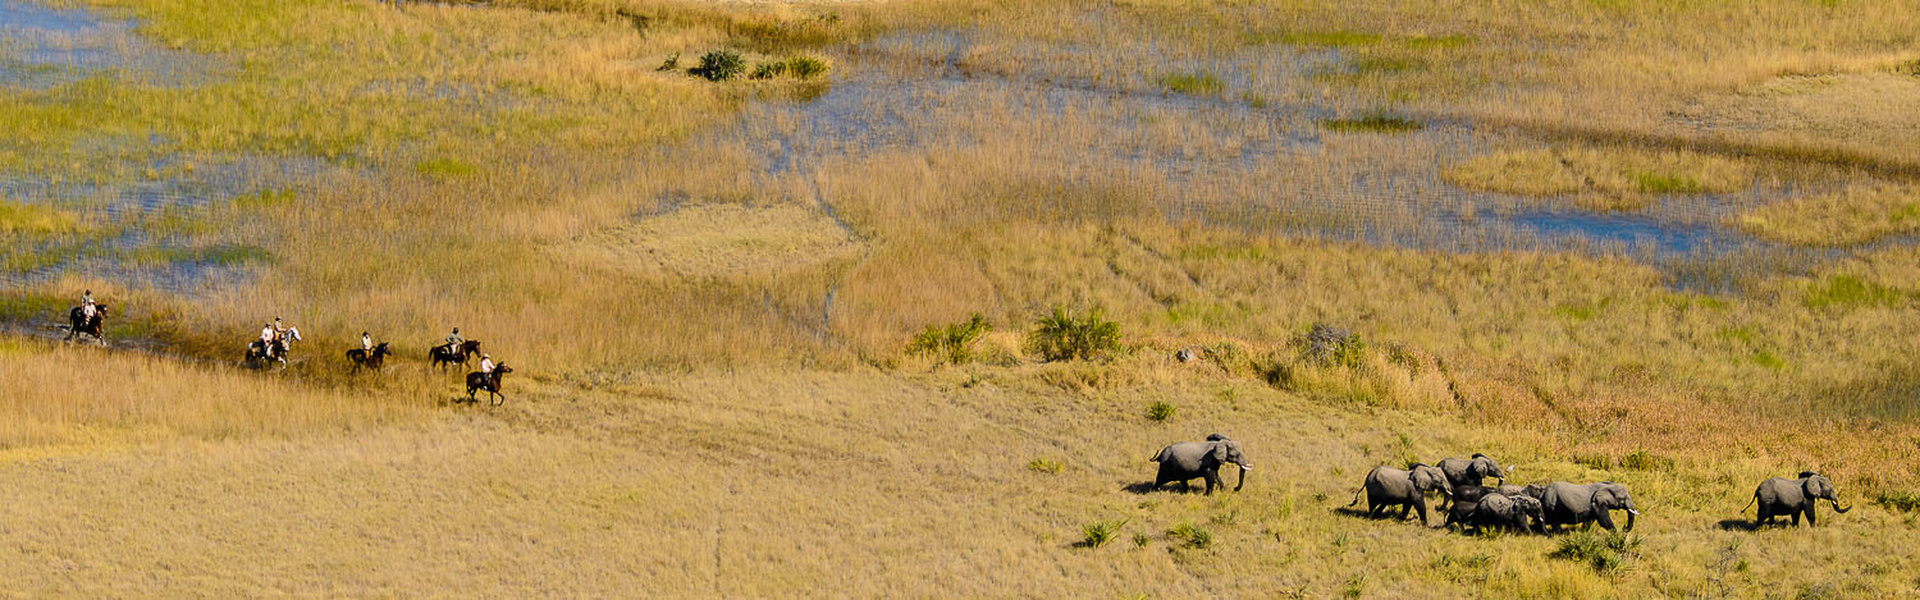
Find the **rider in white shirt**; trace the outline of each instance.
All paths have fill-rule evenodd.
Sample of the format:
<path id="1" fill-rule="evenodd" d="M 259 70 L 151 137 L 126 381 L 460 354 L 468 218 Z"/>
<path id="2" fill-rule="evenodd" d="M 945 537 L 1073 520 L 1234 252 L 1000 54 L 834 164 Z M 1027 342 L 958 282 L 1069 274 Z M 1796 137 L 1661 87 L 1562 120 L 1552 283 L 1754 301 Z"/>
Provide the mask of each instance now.
<path id="1" fill-rule="evenodd" d="M 373 343 L 368 332 L 363 331 L 362 338 L 362 348 L 364 351 L 371 352 L 373 348 Z"/>
<path id="2" fill-rule="evenodd" d="M 82 315 L 90 322 L 94 317 L 97 310 L 91 291 L 87 290 L 83 296 L 82 305 Z"/>
<path id="3" fill-rule="evenodd" d="M 277 332 L 273 323 L 264 324 L 260 337 L 263 349 L 263 353 L 266 358 L 273 358 L 274 351 L 273 349 L 277 336 Z"/>
<path id="4" fill-rule="evenodd" d="M 493 373 L 495 366 L 488 355 L 483 355 L 479 367 L 481 374 L 490 376 Z"/>

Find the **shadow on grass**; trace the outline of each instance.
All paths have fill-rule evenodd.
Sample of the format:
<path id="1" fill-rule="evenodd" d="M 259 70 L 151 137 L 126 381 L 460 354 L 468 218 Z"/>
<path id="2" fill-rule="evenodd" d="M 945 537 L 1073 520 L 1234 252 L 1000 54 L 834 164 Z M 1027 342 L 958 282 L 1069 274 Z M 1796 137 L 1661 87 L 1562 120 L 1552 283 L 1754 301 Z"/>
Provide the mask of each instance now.
<path id="1" fill-rule="evenodd" d="M 1741 518 L 1720 520 L 1716 525 L 1720 530 L 1727 531 L 1757 531 L 1760 527 L 1755 521 Z"/>

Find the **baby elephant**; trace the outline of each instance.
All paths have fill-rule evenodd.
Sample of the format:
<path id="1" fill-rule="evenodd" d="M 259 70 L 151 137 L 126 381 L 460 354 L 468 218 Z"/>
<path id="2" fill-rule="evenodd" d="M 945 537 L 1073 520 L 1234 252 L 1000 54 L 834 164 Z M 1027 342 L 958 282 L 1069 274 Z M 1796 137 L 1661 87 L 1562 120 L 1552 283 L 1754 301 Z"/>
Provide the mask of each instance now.
<path id="1" fill-rule="evenodd" d="M 1467 522 L 1477 527 L 1492 527 L 1515 532 L 1544 528 L 1544 512 L 1542 503 L 1537 499 L 1522 495 L 1510 496 L 1493 494 L 1480 499 Z"/>
<path id="2" fill-rule="evenodd" d="M 1834 487 L 1826 477 L 1807 471 L 1799 474 L 1799 479 L 1769 478 L 1759 485 L 1749 506 L 1758 504 L 1756 526 L 1771 524 L 1775 516 L 1790 515 L 1794 526 L 1798 526 L 1801 514 L 1805 514 L 1809 526 L 1816 525 L 1816 500 L 1827 499 L 1838 513 L 1847 513 L 1851 507 L 1841 507 L 1836 500 Z"/>
<path id="3" fill-rule="evenodd" d="M 1400 507 L 1399 519 L 1404 519 L 1410 511 L 1417 509 L 1423 525 L 1429 525 L 1426 500 L 1426 494 L 1437 491 L 1451 498 L 1453 491 L 1443 472 L 1435 467 L 1417 463 L 1410 471 L 1384 466 L 1378 466 L 1368 473 L 1362 488 L 1356 492 L 1349 507 L 1359 504 L 1360 493 L 1365 493 L 1369 504 L 1368 516 L 1378 517 L 1391 507 Z"/>
<path id="4" fill-rule="evenodd" d="M 1246 475 L 1252 468 L 1245 458 L 1238 442 L 1217 433 L 1209 436 L 1205 442 L 1184 442 L 1168 445 L 1150 460 L 1160 464 L 1154 487 L 1157 488 L 1178 480 L 1184 487 L 1193 478 L 1204 478 L 1206 482 L 1206 494 L 1212 494 L 1216 486 L 1225 488 L 1217 472 L 1223 464 L 1231 463 L 1239 467 L 1240 474 L 1234 492 L 1243 488 Z"/>

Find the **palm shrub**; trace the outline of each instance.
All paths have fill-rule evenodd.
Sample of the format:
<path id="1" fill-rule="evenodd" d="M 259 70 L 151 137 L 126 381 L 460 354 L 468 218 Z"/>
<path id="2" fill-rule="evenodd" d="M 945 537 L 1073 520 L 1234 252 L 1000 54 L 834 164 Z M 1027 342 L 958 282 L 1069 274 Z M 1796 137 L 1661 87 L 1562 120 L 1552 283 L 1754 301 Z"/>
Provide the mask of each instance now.
<path id="1" fill-rule="evenodd" d="M 739 75 L 746 67 L 745 61 L 738 52 L 729 49 L 711 50 L 702 55 L 697 66 L 689 70 L 690 74 L 716 82 L 729 80 Z"/>
<path id="2" fill-rule="evenodd" d="M 819 59 L 807 56 L 792 56 L 785 62 L 785 70 L 797 79 L 811 79 L 826 72 L 828 68 L 827 64 Z"/>
<path id="3" fill-rule="evenodd" d="M 1076 314 L 1056 305 L 1047 315 L 1035 320 L 1036 328 L 1028 337 L 1028 347 L 1046 361 L 1055 361 L 1075 359 L 1088 360 L 1119 350 L 1119 323 L 1105 320 L 1102 310 L 1095 308 Z"/>
<path id="4" fill-rule="evenodd" d="M 983 335 L 993 328 L 983 315 L 974 312 L 967 321 L 945 325 L 930 325 L 912 339 L 909 345 L 909 350 L 916 353 L 933 355 L 953 364 L 961 364 L 972 359 L 972 345 Z"/>
<path id="5" fill-rule="evenodd" d="M 787 64 L 783 62 L 773 62 L 771 63 L 762 63 L 758 64 L 749 76 L 750 79 L 761 80 L 777 77 L 785 73 L 787 69 Z"/>

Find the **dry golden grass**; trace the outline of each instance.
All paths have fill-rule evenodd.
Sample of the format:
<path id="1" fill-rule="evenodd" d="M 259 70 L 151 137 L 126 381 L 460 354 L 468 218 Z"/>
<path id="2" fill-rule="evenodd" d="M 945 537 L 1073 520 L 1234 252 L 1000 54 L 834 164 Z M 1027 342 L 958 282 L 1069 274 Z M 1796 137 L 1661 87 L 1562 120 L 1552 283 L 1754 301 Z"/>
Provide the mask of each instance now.
<path id="1" fill-rule="evenodd" d="M 1880 183 L 1852 185 L 1838 192 L 1783 201 L 1744 212 L 1735 221 L 1736 226 L 1757 236 L 1801 245 L 1816 246 L 1845 246 L 1863 243 L 1920 229 L 1920 191 L 1910 186 Z"/>
<path id="2" fill-rule="evenodd" d="M 1661 195 L 1727 193 L 1742 190 L 1752 185 L 1755 177 L 1750 167 L 1739 161 L 1689 152 L 1653 152 L 1630 149 L 1579 148 L 1564 150 L 1533 150 L 1496 153 L 1472 159 L 1447 168 L 1442 174 L 1450 183 L 1472 189 L 1530 196 L 1573 195 L 1575 204 L 1593 210 L 1633 210 L 1647 207 Z"/>
<path id="3" fill-rule="evenodd" d="M 1733 110 L 1784 75 L 1824 78 L 1898 108 L 1902 81 L 1873 75 L 1916 31 L 1908 4 L 1558 2 L 1518 5 L 1299 2 L 1201 7 L 1187 0 L 1127 1 L 1097 11 L 1071 2 L 927 2 L 751 7 L 618 0 L 388 8 L 372 2 L 139 3 L 114 1 L 157 41 L 233 60 L 228 79 L 179 89 L 101 80 L 0 101 L 0 167 L 52 177 L 118 177 L 143 154 L 279 153 L 335 158 L 286 201 L 221 204 L 189 212 L 194 244 L 263 247 L 247 278 L 180 297 L 78 272 L 7 296 L 6 316 L 43 325 L 87 286 L 123 308 L 115 340 L 165 345 L 169 359 L 10 340 L 0 365 L 1 470 L 16 499 L 0 508 L 17 541 L 0 548 L 0 580 L 37 595 L 1072 595 L 1641 597 L 1650 595 L 1899 594 L 1911 590 L 1913 516 L 1865 503 L 1871 493 L 1912 491 L 1915 476 L 1914 255 L 1894 249 L 1795 275 L 1739 264 L 1751 285 L 1723 298 L 1670 290 L 1660 271 L 1628 259 L 1516 250 L 1444 254 L 1288 237 L 1286 231 L 1453 234 L 1425 219 L 1458 199 L 1430 189 L 1399 205 L 1354 182 L 1390 173 L 1424 177 L 1468 147 L 1529 148 L 1466 161 L 1445 175 L 1459 185 L 1632 208 L 1661 194 L 1743 191 L 1762 163 L 1697 151 L 1704 146 L 1914 162 L 1911 141 L 1729 129 L 1742 113 L 1773 121 L 1823 95 Z M 1553 539 L 1464 537 L 1336 513 L 1368 467 L 1479 452 L 1501 457 L 1522 481 L 1612 479 L 1629 483 L 1646 512 L 1640 556 L 1611 576 L 1549 557 Z M 830 53 L 843 80 L 878 97 L 841 118 L 916 134 L 843 147 L 785 108 L 806 92 L 753 82 L 715 85 L 652 67 L 725 45 L 759 56 Z M 1238 495 L 1135 494 L 1156 448 L 1218 431 L 1244 441 L 1259 469 Z M 1809 468 L 1830 474 L 1857 510 L 1809 531 L 1723 531 L 1757 480 Z M 1121 323 L 1129 349 L 1109 362 L 1033 364 L 1019 343 L 1032 318 L 1054 305 L 1100 307 Z M 502 409 L 443 408 L 462 388 L 422 364 L 423 351 L 454 325 L 516 369 Z M 994 321 L 976 364 L 942 367 L 903 352 L 912 333 L 978 312 Z M 253 326 L 278 314 L 308 333 L 297 367 L 275 375 L 227 369 Z M 1442 132 L 1326 135 L 1294 103 L 1355 115 L 1392 107 Z M 1302 364 L 1291 341 L 1316 322 L 1353 328 L 1371 348 L 1348 366 Z M 366 329 L 401 349 L 388 375 L 346 377 L 339 355 Z M 974 43 L 865 44 L 886 30 L 963 27 Z M 162 141 L 84 166 L 85 140 L 134 131 Z M 1101 549 L 1073 548 L 1084 524 L 1126 519 L 1121 539 Z M 951 64 L 961 81 L 898 89 L 877 85 Z M 1214 533 L 1209 549 L 1186 548 L 1166 533 L 1183 522 Z M 1165 95 L 1159 78 L 1189 73 L 1205 98 Z M 1352 63 L 1319 67 L 1278 46 L 1352 55 Z M 1816 122 L 1903 126 L 1830 110 Z M 1164 424 L 1142 416 L 1153 401 L 1178 407 Z M 1202 348 L 1198 363 L 1174 362 L 1176 348 Z"/>

